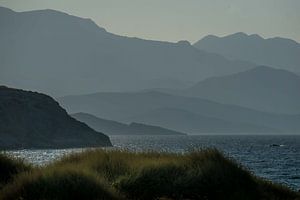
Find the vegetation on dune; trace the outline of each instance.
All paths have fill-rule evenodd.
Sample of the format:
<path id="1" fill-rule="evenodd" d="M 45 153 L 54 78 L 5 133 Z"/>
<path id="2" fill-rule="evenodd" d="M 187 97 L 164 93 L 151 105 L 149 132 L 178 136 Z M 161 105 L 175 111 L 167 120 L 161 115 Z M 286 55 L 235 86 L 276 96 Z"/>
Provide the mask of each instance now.
<path id="1" fill-rule="evenodd" d="M 14 177 L 13 181 L 7 183 L 0 192 L 0 199 L 6 200 L 21 199 L 25 200 L 50 199 L 127 199 L 141 199 L 145 200 L 160 199 L 197 199 L 201 200 L 214 199 L 225 199 L 230 200 L 241 199 L 245 200 L 260 199 L 265 200 L 272 199 L 293 200 L 299 198 L 299 194 L 283 186 L 271 183 L 255 176 L 234 161 L 225 157 L 222 153 L 214 149 L 196 151 L 185 154 L 177 154 L 150 152 L 144 153 L 138 153 L 123 151 L 117 151 L 95 150 L 69 155 L 47 166 L 41 167 L 36 167 L 31 170 L 20 170 L 18 175 Z M 5 166 L 5 162 L 1 162 L 1 165 Z M 15 162 L 8 159 L 7 162 Z"/>
<path id="2" fill-rule="evenodd" d="M 32 168 L 31 167 L 29 164 L 25 164 L 22 160 L 13 158 L 5 154 L 0 154 L 0 190 L 2 186 L 6 184 L 13 179 L 14 176 L 22 172 L 28 171 Z"/>
<path id="3" fill-rule="evenodd" d="M 120 199 L 115 197 L 113 192 L 100 180 L 96 177 L 94 175 L 83 172 L 76 170 L 68 170 L 58 169 L 56 170 L 44 170 L 38 171 L 31 173 L 25 173 L 19 176 L 16 181 L 4 188 L 2 192 L 2 198 L 6 200 L 14 200 L 18 199 L 27 200 L 64 200 L 68 199 L 77 200 L 75 199 L 81 200 L 85 199 L 92 200 L 107 200 Z"/>

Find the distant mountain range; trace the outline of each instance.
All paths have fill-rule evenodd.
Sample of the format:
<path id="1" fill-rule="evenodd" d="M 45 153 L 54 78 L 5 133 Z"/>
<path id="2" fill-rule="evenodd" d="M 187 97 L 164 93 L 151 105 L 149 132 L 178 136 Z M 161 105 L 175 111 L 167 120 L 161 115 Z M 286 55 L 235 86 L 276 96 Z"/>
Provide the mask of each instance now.
<path id="1" fill-rule="evenodd" d="M 115 35 L 98 26 L 91 20 L 78 17 L 54 10 L 42 10 L 23 12 L 16 12 L 0 6 L 0 84 L 42 92 L 55 96 L 64 108 L 70 113 L 84 112 L 75 116 L 98 130 L 108 130 L 108 134 L 127 133 L 142 134 L 154 133 L 174 134 L 189 133 L 195 134 L 216 133 L 220 134 L 245 133 L 255 133 L 259 134 L 270 133 L 298 133 L 300 129 L 300 44 L 290 39 L 278 38 L 265 39 L 256 34 L 250 35 L 239 33 L 223 37 L 209 35 L 193 45 L 186 41 L 180 41 L 176 43 L 146 40 Z M 0 129 L 8 122 L 13 134 L 28 134 L 43 145 L 48 145 L 39 134 L 43 133 L 54 140 L 49 145 L 58 145 L 56 137 L 68 138 L 63 134 L 75 134 L 78 138 L 82 137 L 92 146 L 101 140 L 95 139 L 94 143 L 89 140 L 95 137 L 96 132 L 84 124 L 73 120 L 59 106 L 55 107 L 53 102 L 48 107 L 58 111 L 60 118 L 55 119 L 57 113 L 51 112 L 51 117 L 45 117 L 35 105 L 36 98 L 30 99 L 26 95 L 32 97 L 40 94 L 2 88 L 3 91 L 17 91 L 11 103 L 16 105 L 16 110 L 11 107 L 6 108 L 7 101 L 2 104 L 0 108 L 5 111 L 5 118 L 0 118 Z M 16 146 L 22 144 L 5 134 L 5 141 L 12 141 Z M 73 126 L 90 133 L 84 137 Z M 37 120 L 33 128 L 25 118 L 25 113 L 29 121 Z M 26 145 L 30 146 L 30 137 L 26 138 L 22 135 Z M 15 113 L 19 114 L 13 119 L 7 112 Z M 32 127 L 34 135 L 20 130 L 31 130 Z M 68 128 L 63 128 L 64 122 L 69 120 Z M 85 145 L 76 139 L 74 145 Z M 13 121 L 19 121 L 18 126 L 13 127 Z M 12 93 L 4 93 L 5 99 Z M 36 116 L 31 111 L 38 112 Z M 40 119 L 35 117 L 42 115 Z M 100 134 L 102 138 L 107 137 Z"/>
<path id="2" fill-rule="evenodd" d="M 64 148 L 87 147 L 92 147 L 111 146 L 111 142 L 107 136 L 99 132 L 96 132 L 85 124 L 76 120 L 68 115 L 66 111 L 53 99 L 46 95 L 35 92 L 26 91 L 0 86 L 0 149 L 21 149 L 25 148 L 29 149 L 34 148 Z"/>
<path id="3" fill-rule="evenodd" d="M 279 68 L 288 70 L 299 73 L 300 71 L 300 44 L 290 39 L 283 38 L 277 37 L 273 38 L 265 39 L 260 36 L 256 34 L 249 35 L 239 32 L 241 33 L 237 33 L 223 37 L 219 37 L 212 35 L 207 36 L 195 43 L 194 46 L 199 49 L 205 51 L 219 54 L 224 56 L 229 59 L 250 61 L 259 65 L 265 65 Z"/>
<path id="4" fill-rule="evenodd" d="M 300 114 L 300 76 L 285 70 L 276 69 L 263 66 L 261 66 L 247 71 L 225 76 L 209 78 L 196 84 L 188 89 L 177 90 L 163 89 L 156 89 L 156 91 L 165 92 L 170 94 L 187 96 L 198 97 L 207 99 L 222 103 L 237 105 L 263 111 L 269 112 L 291 114 Z"/>
<path id="5" fill-rule="evenodd" d="M 80 94 L 101 91 L 128 91 L 159 87 L 175 88 L 179 85 L 185 85 L 190 82 L 196 82 L 209 77 L 230 74 L 255 67 L 252 63 L 241 61 L 229 61 L 222 56 L 197 49 L 185 41 L 175 43 L 146 40 L 115 35 L 98 26 L 91 20 L 73 16 L 55 10 L 42 10 L 23 12 L 16 12 L 0 6 L 0 84 L 40 91 L 55 96 L 62 96 L 70 94 Z"/>
<path id="6" fill-rule="evenodd" d="M 98 117 L 110 119 L 128 123 L 133 121 L 157 126 L 161 126 L 166 128 L 188 133 L 196 134 L 205 133 L 294 133 L 300 131 L 300 115 L 274 114 L 250 109 L 238 106 L 222 104 L 211 101 L 193 97 L 188 97 L 172 95 L 153 91 L 147 92 L 123 93 L 99 93 L 86 95 L 68 96 L 57 99 L 62 106 L 66 108 L 69 113 L 83 112 L 90 113 Z"/>
<path id="7" fill-rule="evenodd" d="M 154 110 L 135 116 L 126 119 L 136 121 L 143 123 L 153 124 L 166 127 L 171 128 L 175 130 L 185 131 L 189 133 L 196 134 L 246 134 L 257 133 L 261 134 L 276 133 L 282 132 L 277 129 L 255 124 L 249 119 L 250 123 L 241 121 L 234 121 L 231 119 L 225 119 L 222 117 L 214 117 L 204 115 L 198 112 L 194 112 L 185 110 L 180 108 L 170 108 L 161 108 Z"/>
<path id="8" fill-rule="evenodd" d="M 144 124 L 134 122 L 129 124 L 130 125 L 111 120 L 102 119 L 87 113 L 76 113 L 71 115 L 71 116 L 80 121 L 85 123 L 89 126 L 97 131 L 107 133 L 105 134 L 112 135 L 184 135 L 186 134 L 180 132 L 171 130 L 156 126 L 152 126 Z"/>

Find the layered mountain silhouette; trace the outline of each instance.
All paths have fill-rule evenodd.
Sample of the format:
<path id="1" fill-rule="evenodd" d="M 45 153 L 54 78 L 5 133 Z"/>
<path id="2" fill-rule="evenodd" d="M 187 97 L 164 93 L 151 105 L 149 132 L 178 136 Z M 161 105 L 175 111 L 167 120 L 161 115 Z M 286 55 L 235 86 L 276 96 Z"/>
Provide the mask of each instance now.
<path id="1" fill-rule="evenodd" d="M 102 119 L 87 113 L 76 113 L 71 115 L 71 116 L 80 121 L 85 123 L 97 131 L 104 132 L 108 134 L 109 135 L 184 135 L 186 134 L 180 132 L 171 130 L 156 126 L 152 126 L 144 124 L 138 123 L 133 122 L 129 124 L 126 124 L 111 120 Z"/>
<path id="2" fill-rule="evenodd" d="M 260 67 L 230 75 L 210 78 L 199 82 L 193 86 L 186 89 L 175 90 L 167 89 L 154 89 L 155 91 L 168 93 L 169 94 L 196 97 L 212 100 L 221 103 L 237 105 L 267 112 L 291 114 L 300 114 L 300 94 L 299 90 L 300 86 L 300 76 L 289 71 L 263 66 L 258 66 Z"/>
<path id="3" fill-rule="evenodd" d="M 42 10 L 23 12 L 15 12 L 9 9 L 1 7 L 0 12 L 0 83 L 16 87 L 40 91 L 55 96 L 62 96 L 70 94 L 81 94 L 99 91 L 126 91 L 157 87 L 172 87 L 174 82 L 184 85 L 188 82 L 196 82 L 209 77 L 230 74 L 255 67 L 255 65 L 245 61 L 231 61 L 219 55 L 200 50 L 184 41 L 174 43 L 146 40 L 115 35 L 98 26 L 91 20 L 73 16 L 53 10 Z M 155 80 L 161 80 L 160 84 Z"/>
<path id="4" fill-rule="evenodd" d="M 4 86 L 0 86 L 0 149 L 42 148 L 49 148 L 90 147 L 111 146 L 111 142 L 107 136 L 99 132 L 96 132 L 85 124 L 76 120 L 68 115 L 66 111 L 62 108 L 59 105 L 55 100 L 48 96 L 40 93 L 8 88 Z"/>
<path id="5" fill-rule="evenodd" d="M 159 126 L 183 132 L 195 134 L 212 132 L 213 133 L 293 133 L 300 130 L 300 115 L 274 114 L 255 110 L 238 106 L 222 104 L 211 101 L 193 97 L 187 97 L 167 94 L 153 91 L 147 92 L 117 93 L 98 93 L 86 95 L 76 95 L 59 98 L 58 101 L 66 108 L 69 113 L 83 112 L 90 113 L 96 116 L 129 123 L 133 121 L 153 125 Z"/>
<path id="6" fill-rule="evenodd" d="M 236 74 L 219 77 L 210 78 L 200 82 L 188 89 L 183 91 L 181 94 L 191 96 L 200 97 L 223 103 L 238 105 L 259 110 L 270 112 L 293 114 L 300 114 L 300 76 L 285 70 L 281 70 L 263 66 Z"/>
<path id="7" fill-rule="evenodd" d="M 206 116 L 199 113 L 194 113 L 194 112 L 176 108 L 166 108 L 162 108 L 150 111 L 133 117 L 129 118 L 129 120 L 137 121 L 143 123 L 148 123 L 166 127 L 171 128 L 176 130 L 187 131 L 193 134 L 205 134 L 209 133 L 220 134 L 234 134 L 257 133 L 277 133 L 281 131 L 261 125 L 257 125 L 252 123 L 248 123 L 236 121 L 233 121 L 215 117 Z"/>
<path id="8" fill-rule="evenodd" d="M 295 72 L 300 72 L 300 44 L 290 39 L 283 38 L 277 37 L 273 38 L 265 39 L 260 36 L 256 34 L 248 35 L 244 33 L 239 32 L 234 34 L 223 37 L 218 37 L 213 35 L 209 35 L 200 40 L 194 44 L 196 48 L 210 52 L 216 53 L 224 56 L 229 59 L 233 59 L 244 60 L 256 63 L 260 65 L 265 65 L 279 68 L 289 70 Z"/>
<path id="9" fill-rule="evenodd" d="M 42 10 L 23 12 L 17 12 L 0 6 L 0 84 L 43 92 L 57 97 L 65 96 L 57 99 L 69 113 L 85 112 L 91 115 L 81 113 L 73 116 L 82 118 L 89 124 L 100 132 L 108 130 L 107 134 L 117 134 L 125 130 L 122 134 L 154 134 L 179 134 L 183 132 L 196 134 L 207 133 L 295 133 L 300 131 L 300 77 L 296 74 L 300 73 L 300 45 L 292 40 L 281 38 L 264 39 L 258 35 L 250 35 L 238 33 L 224 37 L 208 36 L 193 45 L 186 41 L 180 41 L 176 43 L 146 40 L 115 35 L 98 26 L 91 20 L 78 17 L 54 10 Z M 1 92 L 3 97 L 0 101 L 0 112 L 4 114 L 0 121 L 0 132 L 3 136 L 0 145 L 13 144 L 16 148 L 93 146 L 110 145 L 109 138 L 72 118 L 51 98 L 46 95 L 2 87 Z M 148 88 L 163 88 L 152 91 Z M 272 66 L 273 68 L 258 65 Z M 14 127 L 14 122 L 19 124 Z M 104 120 L 111 119 L 116 121 Z"/>

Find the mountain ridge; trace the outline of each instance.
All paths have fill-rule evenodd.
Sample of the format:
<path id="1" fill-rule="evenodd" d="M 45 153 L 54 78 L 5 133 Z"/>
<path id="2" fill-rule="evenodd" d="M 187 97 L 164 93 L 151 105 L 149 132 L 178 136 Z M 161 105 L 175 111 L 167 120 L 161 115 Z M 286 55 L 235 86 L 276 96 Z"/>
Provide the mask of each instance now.
<path id="1" fill-rule="evenodd" d="M 87 124 L 94 129 L 98 131 L 107 133 L 109 135 L 185 135 L 187 134 L 161 127 L 150 125 L 134 122 L 129 123 L 131 124 L 126 124 L 122 123 L 112 120 L 103 119 L 87 113 L 79 112 L 81 113 L 77 113 L 71 114 L 72 117 Z"/>
<path id="2" fill-rule="evenodd" d="M 54 11 L 40 10 L 42 11 L 14 12 L 8 15 L 1 11 L 0 28 L 0 40 L 2 44 L 0 48 L 0 83 L 14 87 L 40 91 L 55 96 L 64 96 L 70 94 L 92 93 L 98 91 L 134 91 L 143 89 L 152 88 L 154 79 L 167 80 L 177 80 L 181 82 L 198 81 L 212 76 L 229 74 L 256 67 L 253 63 L 242 61 L 231 61 L 219 55 L 199 50 L 187 42 L 181 41 L 174 43 L 119 36 L 106 31 L 90 20 Z M 168 81 L 159 86 L 162 87 L 168 85 Z"/>
<path id="3" fill-rule="evenodd" d="M 167 108 L 184 110 L 185 112 L 189 112 L 193 115 L 201 115 L 206 118 L 215 118 L 227 121 L 233 124 L 250 124 L 275 130 L 274 133 L 294 133 L 300 130 L 300 115 L 290 115 L 269 113 L 239 106 L 231 105 L 215 102 L 211 100 L 203 99 L 195 97 L 180 96 L 172 94 L 166 94 L 161 92 L 151 91 L 152 92 L 118 93 L 99 93 L 92 95 L 85 95 L 69 96 L 57 99 L 66 108 L 69 113 L 84 112 L 90 113 L 98 117 L 111 119 L 126 123 L 134 121 L 165 127 L 184 132 L 190 132 L 187 130 L 177 129 L 179 124 L 186 127 L 192 124 L 187 120 L 185 120 L 185 124 L 180 120 L 172 124 L 175 126 L 167 126 L 163 123 L 176 116 L 168 112 L 163 116 L 168 116 L 159 123 L 151 123 L 151 121 L 138 121 L 141 115 L 146 116 L 153 111 Z M 241 131 L 245 131 L 241 128 L 234 129 Z M 223 122 L 223 128 L 226 128 L 225 124 Z"/>
<path id="4" fill-rule="evenodd" d="M 228 59 L 237 60 L 243 60 L 255 63 L 258 65 L 265 65 L 283 69 L 289 70 L 293 72 L 300 72 L 300 57 L 299 59 L 300 51 L 300 43 L 294 40 L 280 37 L 264 38 L 257 34 L 251 34 L 249 35 L 242 32 L 238 32 L 233 34 L 221 37 L 210 35 L 203 38 L 193 44 L 197 48 L 202 50 L 219 54 L 224 56 Z"/>
<path id="5" fill-rule="evenodd" d="M 281 69 L 276 69 L 265 66 L 260 66 L 246 71 L 224 76 L 209 78 L 196 84 L 188 89 L 179 91 L 180 94 L 184 95 L 204 98 L 221 103 L 238 105 L 262 111 L 279 113 L 292 114 L 300 114 L 300 93 L 299 95 L 300 78 L 297 74 Z"/>

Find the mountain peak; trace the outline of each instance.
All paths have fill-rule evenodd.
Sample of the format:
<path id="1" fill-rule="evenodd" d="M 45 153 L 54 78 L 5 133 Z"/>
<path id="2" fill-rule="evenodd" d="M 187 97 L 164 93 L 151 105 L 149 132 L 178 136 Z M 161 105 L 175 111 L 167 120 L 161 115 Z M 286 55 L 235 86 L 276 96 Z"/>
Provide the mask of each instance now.
<path id="1" fill-rule="evenodd" d="M 199 41 L 199 42 L 205 40 L 209 40 L 224 39 L 228 38 L 235 39 L 245 39 L 249 38 L 258 39 L 264 39 L 258 34 L 249 34 L 249 35 L 243 32 L 238 32 L 231 34 L 221 37 L 214 35 L 208 35 L 204 37 L 200 40 Z"/>
<path id="2" fill-rule="evenodd" d="M 13 10 L 5 7 L 1 7 L 0 5 L 0 15 L 4 15 L 11 14 L 15 13 Z"/>
<path id="3" fill-rule="evenodd" d="M 258 34 L 252 34 L 248 36 L 254 38 L 259 39 L 265 39 Z"/>
<path id="4" fill-rule="evenodd" d="M 178 45 L 187 46 L 191 46 L 190 42 L 186 40 L 181 40 L 177 42 Z"/>
<path id="5" fill-rule="evenodd" d="M 24 21 L 34 22 L 36 18 L 36 21 L 42 21 L 41 24 L 47 24 L 48 27 L 51 27 L 51 24 L 55 24 L 55 26 L 51 28 L 54 30 L 59 30 L 61 29 L 60 24 L 65 24 L 65 26 L 70 28 L 71 25 L 75 28 L 73 29 L 80 27 L 90 31 L 94 31 L 98 33 L 107 33 L 107 32 L 104 28 L 100 27 L 93 21 L 89 18 L 83 18 L 69 14 L 64 12 L 51 9 L 46 9 L 36 10 L 30 11 L 16 12 L 8 8 L 2 7 L 0 7 L 0 14 L 6 16 L 13 15 L 17 15 Z"/>
<path id="6" fill-rule="evenodd" d="M 284 38 L 277 37 L 271 38 L 264 38 L 257 34 L 247 34 L 242 32 L 238 32 L 233 34 L 222 37 L 213 37 L 209 36 L 205 37 L 194 44 L 196 48 L 212 53 L 215 53 L 223 56 L 228 59 L 235 60 L 242 60 L 254 63 L 258 65 L 265 65 L 270 66 L 281 69 L 285 69 L 294 72 L 300 71 L 299 67 L 300 65 L 300 44 L 293 40 Z"/>
<path id="7" fill-rule="evenodd" d="M 205 36 L 194 44 L 194 45 L 198 43 L 199 42 L 206 40 L 210 41 L 208 40 L 214 40 L 219 39 L 219 37 L 215 35 L 210 35 L 212 34 Z"/>
<path id="8" fill-rule="evenodd" d="M 249 35 L 243 32 L 237 32 L 235 33 L 234 33 L 230 35 L 224 36 L 227 37 L 232 37 L 230 36 L 235 37 L 248 37 Z"/>
<path id="9" fill-rule="evenodd" d="M 6 7 L 5 7 L 0 6 L 0 12 L 5 11 L 15 12 L 11 9 Z"/>
<path id="10" fill-rule="evenodd" d="M 220 38 L 223 39 L 237 39 L 246 40 L 251 39 L 261 40 L 265 39 L 260 36 L 261 35 L 255 34 L 247 34 L 243 32 L 238 32 L 236 33 L 222 37 Z"/>

